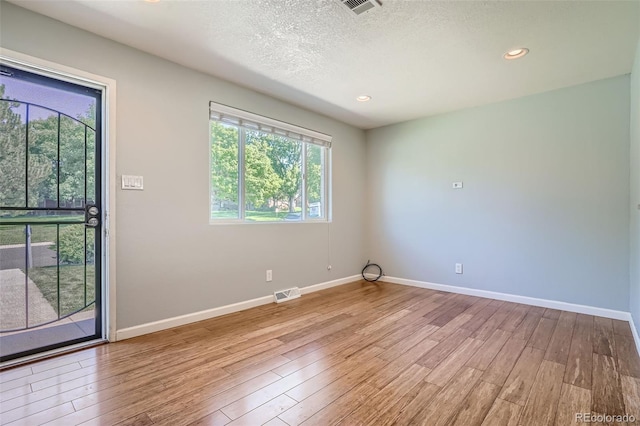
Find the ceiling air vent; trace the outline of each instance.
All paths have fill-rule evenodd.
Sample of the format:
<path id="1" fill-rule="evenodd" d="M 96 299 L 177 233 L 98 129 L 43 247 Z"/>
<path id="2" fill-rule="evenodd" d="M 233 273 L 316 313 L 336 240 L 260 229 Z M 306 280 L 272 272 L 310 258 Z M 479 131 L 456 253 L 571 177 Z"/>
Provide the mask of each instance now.
<path id="1" fill-rule="evenodd" d="M 337 0 L 351 11 L 357 15 L 359 15 L 370 10 L 381 6 L 381 3 L 377 0 Z"/>

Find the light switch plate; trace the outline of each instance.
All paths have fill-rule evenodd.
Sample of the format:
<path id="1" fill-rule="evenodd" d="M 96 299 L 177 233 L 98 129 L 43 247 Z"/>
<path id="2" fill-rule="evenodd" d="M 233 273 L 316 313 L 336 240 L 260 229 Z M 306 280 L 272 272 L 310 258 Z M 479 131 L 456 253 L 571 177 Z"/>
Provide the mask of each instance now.
<path id="1" fill-rule="evenodd" d="M 143 190 L 143 176 L 126 175 L 122 175 L 122 190 Z"/>
<path id="2" fill-rule="evenodd" d="M 454 190 L 455 189 L 462 189 L 463 187 L 463 182 L 459 181 L 461 182 L 453 182 L 452 186 Z"/>

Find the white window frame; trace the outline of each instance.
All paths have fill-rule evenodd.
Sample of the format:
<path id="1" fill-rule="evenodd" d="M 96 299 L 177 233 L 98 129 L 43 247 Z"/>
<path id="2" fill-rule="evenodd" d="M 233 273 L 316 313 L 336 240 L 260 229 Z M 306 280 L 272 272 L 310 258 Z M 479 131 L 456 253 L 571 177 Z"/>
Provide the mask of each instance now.
<path id="1" fill-rule="evenodd" d="M 212 219 L 211 214 L 212 185 L 211 174 L 213 159 L 211 153 L 211 131 L 209 130 L 209 168 L 208 172 L 209 188 L 209 224 L 214 225 L 245 224 L 258 225 L 277 224 L 328 223 L 332 221 L 331 212 L 331 153 L 332 137 L 319 132 L 214 102 L 210 102 L 210 112 L 209 129 L 212 121 L 236 127 L 238 128 L 238 203 L 239 212 L 238 218 L 226 219 Z M 283 220 L 265 221 L 246 221 L 245 184 L 245 177 L 246 173 L 245 162 L 246 130 L 261 132 L 287 138 L 295 142 L 301 143 L 301 203 L 302 207 L 300 220 L 288 221 Z M 309 145 L 315 145 L 324 148 L 322 160 L 324 164 L 324 170 L 321 188 L 324 198 L 324 202 L 322 206 L 322 218 L 309 218 L 306 205 L 307 189 L 307 176 L 306 172 L 307 158 L 307 149 Z"/>

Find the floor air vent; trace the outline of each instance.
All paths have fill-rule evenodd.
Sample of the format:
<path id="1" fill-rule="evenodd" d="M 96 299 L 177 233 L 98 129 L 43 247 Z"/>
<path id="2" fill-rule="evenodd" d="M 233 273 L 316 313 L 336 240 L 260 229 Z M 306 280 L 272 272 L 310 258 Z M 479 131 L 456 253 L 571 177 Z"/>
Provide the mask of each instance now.
<path id="1" fill-rule="evenodd" d="M 274 294 L 275 302 L 278 303 L 284 302 L 292 299 L 299 298 L 301 295 L 300 289 L 297 286 L 292 288 L 283 290 L 275 291 Z"/>
<path id="2" fill-rule="evenodd" d="M 381 3 L 377 0 L 336 0 L 338 1 L 350 10 L 357 15 L 359 15 L 372 9 L 381 6 Z"/>

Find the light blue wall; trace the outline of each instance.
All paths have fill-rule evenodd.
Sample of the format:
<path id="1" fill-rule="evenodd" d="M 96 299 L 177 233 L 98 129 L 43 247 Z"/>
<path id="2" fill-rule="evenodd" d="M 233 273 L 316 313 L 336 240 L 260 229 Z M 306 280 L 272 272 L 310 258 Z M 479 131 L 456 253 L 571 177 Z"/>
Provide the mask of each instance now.
<path id="1" fill-rule="evenodd" d="M 390 276 L 629 311 L 629 79 L 627 75 L 500 103 L 375 129 L 367 132 L 367 156 L 370 258 L 381 265 Z M 464 275 L 456 275 L 453 268 L 456 262 L 464 263 Z M 464 181 L 464 189 L 452 190 L 453 181 Z"/>
<path id="2" fill-rule="evenodd" d="M 640 42 L 636 52 L 635 61 L 631 78 L 631 96 L 630 165 L 631 170 L 630 179 L 630 277 L 630 309 L 639 335 L 640 333 Z"/>

